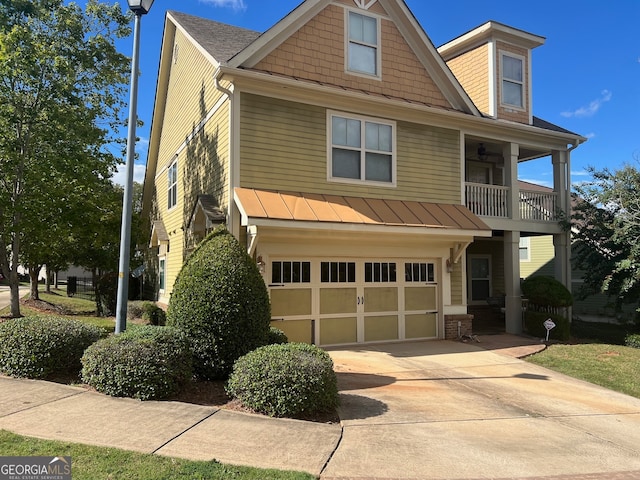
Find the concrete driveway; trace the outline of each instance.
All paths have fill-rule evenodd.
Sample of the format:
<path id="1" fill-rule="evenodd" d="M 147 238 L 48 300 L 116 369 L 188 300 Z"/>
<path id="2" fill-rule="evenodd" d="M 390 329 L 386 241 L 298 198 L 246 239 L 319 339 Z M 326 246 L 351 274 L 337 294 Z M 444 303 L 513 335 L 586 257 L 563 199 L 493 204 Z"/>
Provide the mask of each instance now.
<path id="1" fill-rule="evenodd" d="M 342 404 L 339 411 L 343 426 L 341 442 L 323 472 L 322 479 L 342 478 L 491 479 L 554 476 L 585 479 L 623 479 L 640 478 L 640 400 L 561 375 L 502 353 L 482 349 L 483 344 L 465 344 L 454 342 L 427 342 L 332 350 L 330 354 L 338 373 Z"/>

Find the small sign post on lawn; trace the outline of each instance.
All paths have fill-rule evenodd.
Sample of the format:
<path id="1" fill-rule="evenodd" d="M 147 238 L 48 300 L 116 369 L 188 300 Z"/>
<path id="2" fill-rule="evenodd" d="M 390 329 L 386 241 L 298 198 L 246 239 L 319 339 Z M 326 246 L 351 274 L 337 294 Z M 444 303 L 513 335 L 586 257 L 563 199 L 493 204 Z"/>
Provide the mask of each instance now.
<path id="1" fill-rule="evenodd" d="M 556 324 L 549 318 L 546 320 L 545 320 L 543 324 L 547 331 L 546 336 L 546 342 L 550 341 L 549 340 L 549 334 L 552 329 L 556 327 Z"/>

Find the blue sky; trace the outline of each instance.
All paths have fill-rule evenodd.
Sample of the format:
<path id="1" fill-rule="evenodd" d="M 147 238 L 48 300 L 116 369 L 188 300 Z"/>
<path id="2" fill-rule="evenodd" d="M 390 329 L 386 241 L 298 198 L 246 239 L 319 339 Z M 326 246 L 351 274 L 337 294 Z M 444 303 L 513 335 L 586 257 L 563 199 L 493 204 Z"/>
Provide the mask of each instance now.
<path id="1" fill-rule="evenodd" d="M 589 166 L 616 169 L 640 156 L 640 43 L 636 35 L 640 20 L 640 0 L 617 0 L 609 2 L 598 0 L 538 0 L 534 2 L 515 2 L 511 0 L 464 0 L 453 3 L 419 0 L 405 0 L 434 44 L 438 46 L 492 19 L 546 38 L 546 43 L 533 51 L 533 102 L 535 115 L 589 138 L 588 142 L 572 152 L 572 179 L 574 183 L 587 180 L 585 169 Z M 141 140 L 137 146 L 140 157 L 136 165 L 135 181 L 142 182 L 152 115 L 164 19 L 167 10 L 175 10 L 262 32 L 268 29 L 298 5 L 301 0 L 155 0 L 151 11 L 142 19 L 141 36 L 141 74 L 139 82 L 138 115 L 145 125 L 136 131 Z M 522 180 L 551 186 L 552 178 L 550 161 L 527 162 L 520 170 L 519 175 Z M 131 55 L 132 37 L 119 43 L 122 52 Z M 121 169 L 114 179 L 122 184 L 124 177 Z M 123 8 L 128 8 L 126 1 L 120 0 Z"/>

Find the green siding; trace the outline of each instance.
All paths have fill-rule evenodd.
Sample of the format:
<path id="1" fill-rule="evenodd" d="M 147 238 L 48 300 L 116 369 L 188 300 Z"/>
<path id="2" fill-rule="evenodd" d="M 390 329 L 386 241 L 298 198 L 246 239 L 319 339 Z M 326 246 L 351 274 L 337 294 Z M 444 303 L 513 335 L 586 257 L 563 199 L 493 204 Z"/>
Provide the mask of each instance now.
<path id="1" fill-rule="evenodd" d="M 541 275 L 554 276 L 554 260 L 555 252 L 553 242 L 553 235 L 530 237 L 530 261 L 520 260 L 520 277 L 526 278 L 532 275 L 541 276 Z"/>
<path id="2" fill-rule="evenodd" d="M 460 204 L 460 169 L 459 132 L 451 130 L 401 122 L 397 122 L 397 184 L 395 188 L 332 182 L 327 181 L 327 112 L 325 108 L 244 93 L 241 96 L 241 124 L 240 153 L 241 157 L 240 186 L 251 188 L 360 196 L 379 198 L 402 199 Z"/>

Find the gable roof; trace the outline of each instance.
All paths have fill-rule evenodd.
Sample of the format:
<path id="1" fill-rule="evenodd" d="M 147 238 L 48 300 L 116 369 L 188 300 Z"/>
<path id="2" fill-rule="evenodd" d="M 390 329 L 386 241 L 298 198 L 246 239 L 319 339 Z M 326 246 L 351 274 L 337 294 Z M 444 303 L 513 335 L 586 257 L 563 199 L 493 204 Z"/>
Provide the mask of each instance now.
<path id="1" fill-rule="evenodd" d="M 173 22 L 179 25 L 218 65 L 222 64 L 232 68 L 252 68 L 326 7 L 331 4 L 331 0 L 306 0 L 263 34 L 173 11 L 167 13 Z M 399 26 L 399 30 L 410 47 L 436 85 L 453 108 L 477 116 L 481 115 L 479 111 L 446 64 L 404 0 L 377 0 L 395 24 Z"/>
<path id="2" fill-rule="evenodd" d="M 262 33 L 199 17 L 171 10 L 166 13 L 178 25 L 214 59 L 219 63 L 226 63 L 237 54 L 259 38 Z"/>

